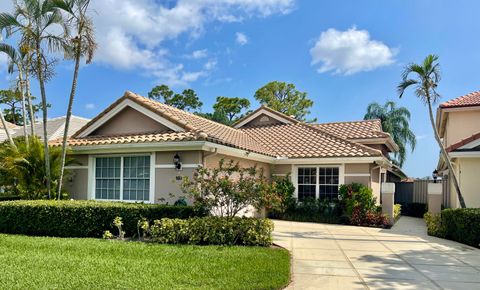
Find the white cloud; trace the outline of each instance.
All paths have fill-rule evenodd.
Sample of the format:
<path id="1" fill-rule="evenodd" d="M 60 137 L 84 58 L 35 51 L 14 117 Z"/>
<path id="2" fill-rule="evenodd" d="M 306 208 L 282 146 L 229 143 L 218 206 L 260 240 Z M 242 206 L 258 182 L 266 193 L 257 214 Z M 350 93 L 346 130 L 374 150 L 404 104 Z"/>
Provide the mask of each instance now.
<path id="1" fill-rule="evenodd" d="M 389 47 L 380 41 L 372 40 L 367 30 L 358 30 L 354 27 L 345 31 L 341 31 L 331 28 L 321 33 L 313 48 L 311 48 L 310 52 L 312 59 L 311 64 L 315 65 L 319 64 L 318 72 L 321 73 L 332 71 L 335 73 L 348 75 L 364 71 L 369 71 L 380 67 L 389 65 L 395 62 L 394 57 L 396 54 L 396 50 Z"/>
<path id="2" fill-rule="evenodd" d="M 196 50 L 191 53 L 191 54 L 186 56 L 187 58 L 194 59 L 199 59 L 207 57 L 207 49 L 204 49 L 200 50 Z"/>
<path id="3" fill-rule="evenodd" d="M 90 110 L 95 109 L 96 107 L 96 105 L 92 103 L 89 103 L 85 105 L 85 109 Z"/>
<path id="4" fill-rule="evenodd" d="M 215 68 L 217 64 L 217 60 L 215 59 L 211 59 L 207 61 L 204 65 L 205 70 L 211 70 Z"/>
<path id="5" fill-rule="evenodd" d="M 193 37 L 199 37 L 203 32 L 207 23 L 212 22 L 236 22 L 255 17 L 265 17 L 275 14 L 287 14 L 294 8 L 294 0 L 180 0 L 173 4 L 167 1 L 167 5 L 155 0 L 98 0 L 91 2 L 92 14 L 96 28 L 97 39 L 99 43 L 97 54 L 94 61 L 110 65 L 119 69 L 139 69 L 158 78 L 162 81 L 172 85 L 185 83 L 206 75 L 207 71 L 186 71 L 183 64 L 176 64 L 171 62 L 162 46 L 165 41 L 172 40 L 183 34 L 188 34 Z M 200 50 L 192 53 L 191 58 L 196 59 L 207 57 L 206 51 Z"/>
<path id="6" fill-rule="evenodd" d="M 236 41 L 238 44 L 243 46 L 244 45 L 248 43 L 248 39 L 246 35 L 244 33 L 238 32 L 236 34 Z"/>

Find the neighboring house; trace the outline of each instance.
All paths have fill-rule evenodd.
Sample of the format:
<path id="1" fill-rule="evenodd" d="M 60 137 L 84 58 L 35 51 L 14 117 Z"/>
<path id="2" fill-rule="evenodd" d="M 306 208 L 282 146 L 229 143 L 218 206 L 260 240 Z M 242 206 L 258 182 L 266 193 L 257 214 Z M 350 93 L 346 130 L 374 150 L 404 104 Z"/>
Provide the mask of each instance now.
<path id="1" fill-rule="evenodd" d="M 440 104 L 437 113 L 436 123 L 439 134 L 447 151 L 450 156 L 455 172 L 459 182 L 461 192 L 465 200 L 467 207 L 480 207 L 480 100 L 480 90 Z M 449 190 L 445 190 L 444 206 L 456 208 L 460 206 L 458 200 L 454 187 L 451 181 Z M 448 171 L 444 161 L 440 155 L 440 157 L 437 169 L 444 178 L 448 178 Z"/>
<path id="2" fill-rule="evenodd" d="M 54 118 L 47 120 L 47 135 L 49 141 L 55 140 L 62 137 L 64 132 L 66 116 L 61 117 Z M 84 118 L 72 115 L 69 130 L 68 136 L 71 136 L 91 120 Z M 8 123 L 9 125 L 10 134 L 15 138 L 16 137 L 23 136 L 24 134 L 23 126 L 19 126 L 12 123 Z M 37 122 L 34 124 L 35 134 L 42 138 L 43 136 L 43 122 Z M 0 131 L 0 142 L 3 142 L 7 140 L 7 136 L 0 123 L 1 130 Z M 27 134 L 31 134 L 31 128 L 29 124 L 27 127 Z"/>
<path id="3" fill-rule="evenodd" d="M 399 180 L 402 174 L 389 160 L 388 153 L 399 149 L 389 135 L 382 131 L 380 120 L 319 124 L 307 124 L 263 106 L 245 117 L 230 127 L 128 92 L 122 97 L 93 119 L 69 139 L 73 154 L 80 165 L 70 167 L 74 173 L 65 186 L 74 199 L 116 200 L 172 203 L 182 195 L 179 184 L 182 176 L 191 176 L 198 166 L 216 167 L 221 159 L 239 161 L 241 166 L 257 166 L 262 168 L 267 176 L 283 176 L 290 175 L 296 188 L 295 196 L 300 198 L 311 197 L 331 199 L 337 197 L 339 184 L 358 182 L 370 186 L 379 200 L 381 180 Z"/>

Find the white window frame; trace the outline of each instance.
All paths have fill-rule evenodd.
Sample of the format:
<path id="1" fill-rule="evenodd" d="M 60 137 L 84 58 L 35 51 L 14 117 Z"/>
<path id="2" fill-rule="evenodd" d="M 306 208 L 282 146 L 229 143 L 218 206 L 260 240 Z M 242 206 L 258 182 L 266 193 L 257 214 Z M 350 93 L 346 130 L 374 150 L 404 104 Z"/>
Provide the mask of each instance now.
<path id="1" fill-rule="evenodd" d="M 89 156 L 89 171 L 88 186 L 89 190 L 88 199 L 92 200 L 103 201 L 116 201 L 134 203 L 154 203 L 155 197 L 155 169 L 156 155 L 154 151 L 150 153 L 143 153 L 121 154 L 116 154 L 94 155 Z M 150 169 L 149 192 L 149 200 L 123 200 L 123 183 L 124 157 L 140 157 L 143 156 L 150 156 Z M 96 185 L 96 158 L 108 158 L 111 157 L 121 157 L 120 172 L 120 199 L 95 199 Z"/>
<path id="2" fill-rule="evenodd" d="M 292 183 L 294 184 L 295 188 L 294 197 L 298 199 L 298 169 L 301 168 L 316 168 L 316 187 L 315 198 L 318 199 L 320 195 L 319 188 L 320 190 L 319 178 L 320 172 L 320 168 L 338 168 L 339 172 L 339 186 L 345 183 L 345 165 L 343 164 L 315 164 L 309 165 L 305 164 L 303 165 L 292 165 Z"/>

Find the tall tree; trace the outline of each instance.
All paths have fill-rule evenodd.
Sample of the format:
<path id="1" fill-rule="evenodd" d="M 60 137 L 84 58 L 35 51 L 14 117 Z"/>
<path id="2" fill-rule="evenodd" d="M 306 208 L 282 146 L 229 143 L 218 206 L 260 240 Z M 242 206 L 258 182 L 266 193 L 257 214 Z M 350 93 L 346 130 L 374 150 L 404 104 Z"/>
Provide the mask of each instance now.
<path id="1" fill-rule="evenodd" d="M 390 134 L 395 142 L 399 147 L 399 151 L 394 154 L 396 159 L 393 162 L 402 167 L 406 159 L 406 146 L 409 145 L 412 151 L 415 149 L 416 141 L 416 137 L 409 127 L 410 113 L 406 107 L 397 107 L 394 101 L 388 101 L 383 106 L 375 102 L 369 104 L 367 108 L 367 112 L 364 117 L 365 120 L 372 119 L 381 119 L 382 130 Z"/>
<path id="2" fill-rule="evenodd" d="M 438 56 L 434 55 L 428 55 L 421 64 L 412 63 L 406 66 L 402 74 L 402 80 L 398 86 L 399 97 L 401 98 L 407 88 L 414 87 L 415 94 L 428 108 L 429 116 L 431 125 L 434 132 L 435 139 L 440 148 L 441 154 L 449 170 L 451 179 L 453 180 L 454 185 L 461 207 L 465 209 L 466 205 L 460 189 L 457 177 L 454 170 L 449 156 L 439 136 L 435 123 L 432 107 L 439 99 L 441 95 L 436 91 L 441 77 L 440 67 L 438 61 Z"/>
<path id="3" fill-rule="evenodd" d="M 62 144 L 61 167 L 58 186 L 57 195 L 59 200 L 61 197 L 63 178 L 66 157 L 67 147 L 67 141 L 74 100 L 78 81 L 78 77 L 81 58 L 84 57 L 87 64 L 91 62 L 97 45 L 94 35 L 94 26 L 92 20 L 87 14 L 90 0 L 54 0 L 55 6 L 66 12 L 69 16 L 68 22 L 72 23 L 76 34 L 76 36 L 71 39 L 67 39 L 66 41 L 68 49 L 66 55 L 74 60 L 75 64 L 69 99 L 68 103 L 64 130 Z"/>
<path id="4" fill-rule="evenodd" d="M 64 40 L 68 30 L 62 17 L 60 10 L 56 8 L 51 0 L 24 0 L 15 2 L 15 11 L 13 14 L 9 13 L 0 13 L 0 31 L 6 31 L 8 36 L 18 32 L 21 43 L 21 46 L 26 45 L 32 48 L 32 67 L 39 82 L 41 97 L 43 116 L 43 140 L 45 156 L 46 187 L 47 185 L 48 198 L 51 198 L 51 176 L 47 128 L 48 113 L 47 106 L 47 98 L 45 84 L 47 74 L 51 68 L 45 50 L 46 47 L 50 51 L 63 51 L 65 46 Z M 57 34 L 58 30 L 55 26 L 60 27 L 63 34 Z"/>
<path id="5" fill-rule="evenodd" d="M 242 111 L 247 110 L 250 106 L 250 102 L 247 98 L 232 97 L 228 97 L 220 96 L 216 98 L 216 102 L 213 106 L 214 111 L 220 114 L 224 114 L 227 120 L 229 125 L 236 121 L 238 119 L 242 117 Z"/>
<path id="6" fill-rule="evenodd" d="M 199 99 L 195 91 L 191 89 L 185 89 L 181 94 L 173 92 L 168 86 L 163 84 L 163 85 L 156 86 L 148 93 L 148 97 L 155 100 L 162 101 L 167 105 L 175 107 L 179 109 L 194 112 L 200 110 L 203 104 Z"/>
<path id="7" fill-rule="evenodd" d="M 301 121 L 306 121 L 305 118 L 310 113 L 310 109 L 313 105 L 313 101 L 307 98 L 307 93 L 299 91 L 296 89 L 294 84 L 283 82 L 274 81 L 269 83 L 257 90 L 254 96 L 256 100 L 263 104 L 264 104 L 271 108 L 287 115 L 292 116 Z M 317 120 L 315 119 L 307 121 L 310 122 L 314 122 Z"/>
<path id="8" fill-rule="evenodd" d="M 25 54 L 16 52 L 18 51 L 15 48 L 7 44 L 0 44 L 0 51 L 7 55 L 9 59 L 9 63 L 8 72 L 11 73 L 17 72 L 18 73 L 17 77 L 16 90 L 11 92 L 11 95 L 4 91 L 1 95 L 3 103 L 10 102 L 10 109 L 7 109 L 6 120 L 10 119 L 14 123 L 18 125 L 23 125 L 24 137 L 26 141 L 26 144 L 28 144 L 27 124 L 25 104 L 26 103 L 25 96 L 25 89 L 26 87 L 25 78 L 28 78 L 28 68 L 25 64 Z M 15 106 L 17 102 L 21 102 L 22 119 L 20 123 L 20 114 L 16 114 L 16 106 Z"/>
<path id="9" fill-rule="evenodd" d="M 4 116 L 6 121 L 10 122 L 17 125 L 24 125 L 24 122 L 22 118 L 21 111 L 22 106 L 21 105 L 23 98 L 21 93 L 17 90 L 8 89 L 10 90 L 0 90 L 0 104 L 3 104 L 7 106 L 7 108 L 3 110 Z"/>

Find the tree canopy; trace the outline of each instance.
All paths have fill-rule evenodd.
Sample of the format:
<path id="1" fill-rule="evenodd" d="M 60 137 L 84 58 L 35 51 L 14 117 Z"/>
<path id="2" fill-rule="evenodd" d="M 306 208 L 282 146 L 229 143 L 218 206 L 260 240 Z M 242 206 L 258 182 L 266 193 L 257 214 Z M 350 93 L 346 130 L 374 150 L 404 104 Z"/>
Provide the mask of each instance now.
<path id="1" fill-rule="evenodd" d="M 217 112 L 219 114 L 223 114 L 230 124 L 234 122 L 243 116 L 242 112 L 246 110 L 250 107 L 250 102 L 247 98 L 231 97 L 220 96 L 216 98 L 216 102 L 213 106 L 214 112 Z"/>
<path id="2" fill-rule="evenodd" d="M 390 134 L 395 142 L 399 147 L 399 151 L 394 154 L 396 159 L 394 162 L 401 167 L 402 167 L 406 159 L 406 148 L 408 144 L 412 151 L 415 149 L 416 143 L 416 139 L 415 134 L 411 131 L 409 126 L 410 114 L 409 110 L 404 107 L 397 107 L 395 102 L 391 101 L 387 101 L 383 106 L 375 102 L 370 103 L 367 108 L 367 111 L 364 117 L 365 120 L 372 119 L 380 119 L 384 131 Z"/>
<path id="3" fill-rule="evenodd" d="M 156 86 L 148 93 L 148 97 L 155 100 L 164 102 L 167 105 L 175 107 L 179 109 L 188 111 L 195 112 L 200 110 L 203 104 L 200 100 L 195 91 L 191 89 L 186 89 L 181 93 L 176 93 L 170 89 L 167 85 L 161 84 L 163 85 Z"/>
<path id="4" fill-rule="evenodd" d="M 306 116 L 310 114 L 310 109 L 313 105 L 313 101 L 307 98 L 307 93 L 297 90 L 294 84 L 284 82 L 272 81 L 256 91 L 254 96 L 257 101 L 273 109 L 290 116 L 293 116 L 300 121 L 315 122 L 316 119 L 306 121 Z"/>

